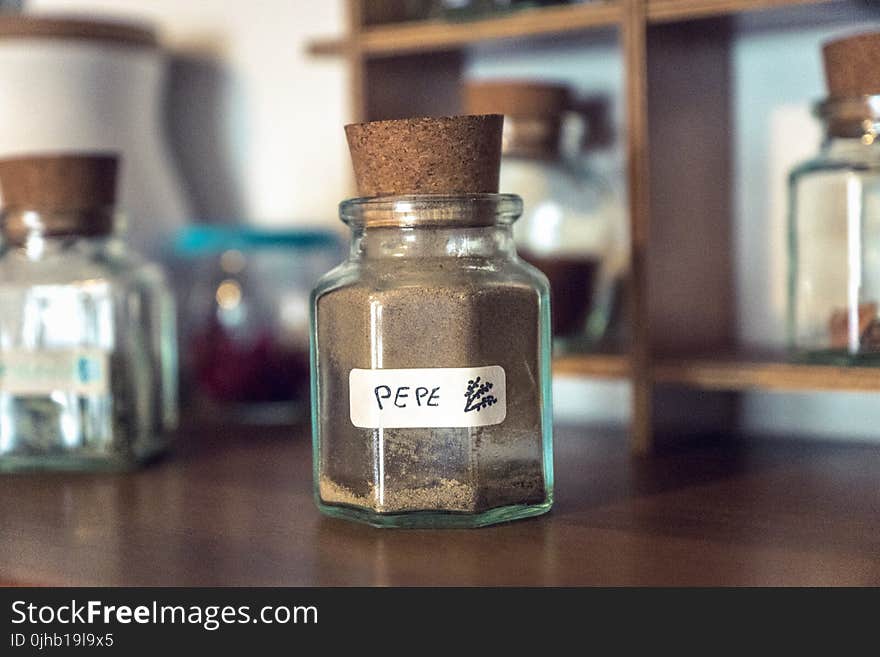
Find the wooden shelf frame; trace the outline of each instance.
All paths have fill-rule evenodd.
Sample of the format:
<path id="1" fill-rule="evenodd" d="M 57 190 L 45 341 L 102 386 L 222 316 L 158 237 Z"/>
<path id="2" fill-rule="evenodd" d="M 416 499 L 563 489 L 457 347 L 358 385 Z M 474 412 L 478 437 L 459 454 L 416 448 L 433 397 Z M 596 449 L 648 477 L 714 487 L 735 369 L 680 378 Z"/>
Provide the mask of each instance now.
<path id="1" fill-rule="evenodd" d="M 732 391 L 762 390 L 781 391 L 880 391 L 880 370 L 870 367 L 846 367 L 831 365 L 787 362 L 782 359 L 768 359 L 756 358 L 745 355 L 720 355 L 712 357 L 659 358 L 653 366 L 653 379 L 654 383 L 682 385 L 705 390 Z"/>
<path id="2" fill-rule="evenodd" d="M 620 4 L 615 1 L 598 0 L 593 3 L 525 10 L 496 18 L 462 22 L 449 22 L 436 20 L 363 27 L 354 34 L 338 39 L 318 40 L 309 47 L 313 54 L 337 54 L 353 48 L 366 57 L 375 57 L 447 50 L 495 40 L 557 35 L 595 28 L 618 26 L 620 19 Z"/>
<path id="3" fill-rule="evenodd" d="M 553 363 L 553 376 L 582 377 L 611 380 L 621 380 L 629 378 L 631 374 L 630 359 L 628 355 L 618 354 L 578 354 L 555 357 Z"/>
<path id="4" fill-rule="evenodd" d="M 716 125 L 725 125 L 730 106 L 729 21 L 721 17 L 769 9 L 847 2 L 843 0 L 617 0 L 529 10 L 496 18 L 466 22 L 377 23 L 365 8 L 367 0 L 349 0 L 348 31 L 342 38 L 316 41 L 308 48 L 312 54 L 344 56 L 349 66 L 353 121 L 458 113 L 463 49 L 503 39 L 543 38 L 614 29 L 623 58 L 630 235 L 632 344 L 629 354 L 568 356 L 554 360 L 554 374 L 632 382 L 631 446 L 635 453 L 650 453 L 664 428 L 659 400 L 668 387 L 696 391 L 693 402 L 717 409 L 719 423 L 729 419 L 732 392 L 750 390 L 880 391 L 880 370 L 791 363 L 781 356 L 759 357 L 722 348 L 734 343 L 730 254 L 730 205 L 722 190 L 715 195 L 670 205 L 663 191 L 683 185 L 699 185 L 704 189 L 730 176 L 728 152 L 709 152 L 705 172 L 667 166 L 669 149 L 675 149 L 683 162 L 717 147 Z M 680 117 L 675 98 L 696 97 L 700 102 L 674 125 L 658 124 L 658 116 Z M 676 262 L 662 261 L 665 253 L 676 253 Z M 694 120 L 712 114 L 713 122 Z"/>
<path id="5" fill-rule="evenodd" d="M 760 390 L 765 391 L 849 391 L 880 392 L 880 373 L 877 368 L 791 362 L 781 355 L 758 356 L 747 353 L 720 353 L 715 355 L 668 357 L 658 356 L 653 364 L 650 379 L 655 384 L 686 386 L 701 390 L 730 391 Z M 633 376 L 629 355 L 597 354 L 559 356 L 554 359 L 554 376 L 583 377 L 606 380 L 625 380 Z"/>
<path id="6" fill-rule="evenodd" d="M 342 37 L 317 39 L 310 44 L 308 50 L 312 55 L 339 55 L 354 51 L 366 58 L 372 58 L 455 49 L 497 40 L 532 38 L 582 32 L 598 28 L 613 28 L 622 26 L 625 0 L 595 0 L 579 4 L 523 10 L 499 17 L 463 22 L 431 20 L 364 26 Z M 682 21 L 790 6 L 827 3 L 834 0 L 648 0 L 643 18 L 649 23 Z"/>

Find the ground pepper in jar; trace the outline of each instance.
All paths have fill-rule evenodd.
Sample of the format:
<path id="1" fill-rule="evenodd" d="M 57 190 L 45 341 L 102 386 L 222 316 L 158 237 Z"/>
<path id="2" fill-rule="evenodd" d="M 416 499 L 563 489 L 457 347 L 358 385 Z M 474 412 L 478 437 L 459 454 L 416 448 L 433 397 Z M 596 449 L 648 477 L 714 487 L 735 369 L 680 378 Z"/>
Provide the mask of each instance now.
<path id="1" fill-rule="evenodd" d="M 548 283 L 542 274 L 516 256 L 510 226 L 522 209 L 518 197 L 496 194 L 501 121 L 500 115 L 381 122 L 349 126 L 348 135 L 362 198 L 342 203 L 341 215 L 353 232 L 350 258 L 321 281 L 313 294 L 313 417 L 315 436 L 315 491 L 319 507 L 327 513 L 382 526 L 476 526 L 543 513 L 552 505 L 552 464 L 550 414 L 550 327 Z"/>

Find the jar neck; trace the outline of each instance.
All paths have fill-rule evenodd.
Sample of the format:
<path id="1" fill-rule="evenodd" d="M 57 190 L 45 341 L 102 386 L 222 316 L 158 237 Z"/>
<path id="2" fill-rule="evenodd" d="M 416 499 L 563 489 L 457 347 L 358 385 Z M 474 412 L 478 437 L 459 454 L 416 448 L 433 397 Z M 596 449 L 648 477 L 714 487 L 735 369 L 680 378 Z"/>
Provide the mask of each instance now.
<path id="1" fill-rule="evenodd" d="M 121 248 L 121 243 L 114 235 L 86 236 L 61 236 L 45 235 L 38 232 L 33 232 L 23 241 L 15 243 L 0 239 L 0 253 L 16 253 L 25 258 L 32 261 L 38 261 L 50 259 L 72 253 L 92 255 L 106 252 L 110 250 Z"/>
<path id="2" fill-rule="evenodd" d="M 842 137 L 827 135 L 822 145 L 822 156 L 837 162 L 875 164 L 880 160 L 880 141 L 870 139 Z"/>
<path id="3" fill-rule="evenodd" d="M 97 251 L 103 249 L 113 237 L 114 225 L 118 222 L 118 218 L 112 208 L 63 212 L 39 210 L 25 210 L 8 208 L 0 214 L 0 237 L 4 250 L 15 249 L 30 259 L 36 260 L 61 254 L 73 248 Z"/>
<path id="4" fill-rule="evenodd" d="M 507 158 L 545 160 L 553 160 L 561 158 L 561 117 L 551 117 L 533 118 L 506 116 L 503 127 L 502 138 L 502 155 Z"/>
<path id="5" fill-rule="evenodd" d="M 51 238 L 105 238 L 111 235 L 119 219 L 112 207 L 72 210 L 52 210 L 24 208 L 5 208 L 0 216 L 0 233 L 5 243 L 17 246 L 21 246 L 36 239 L 45 240 Z"/>
<path id="6" fill-rule="evenodd" d="M 845 98 L 828 98 L 815 106 L 815 113 L 824 123 L 826 148 L 857 148 L 861 146 L 873 146 L 880 141 L 880 95 Z"/>
<path id="7" fill-rule="evenodd" d="M 511 224 L 501 225 L 466 227 L 419 226 L 360 226 L 352 228 L 350 255 L 352 259 L 365 260 L 448 259 L 485 259 L 513 257 L 516 253 Z"/>
<path id="8" fill-rule="evenodd" d="M 453 195 L 417 195 L 353 199 L 340 203 L 340 217 L 352 230 L 351 257 L 358 259 L 448 258 L 486 258 L 511 256 L 515 254 L 511 225 L 522 213 L 522 200 L 516 195 L 486 193 Z"/>

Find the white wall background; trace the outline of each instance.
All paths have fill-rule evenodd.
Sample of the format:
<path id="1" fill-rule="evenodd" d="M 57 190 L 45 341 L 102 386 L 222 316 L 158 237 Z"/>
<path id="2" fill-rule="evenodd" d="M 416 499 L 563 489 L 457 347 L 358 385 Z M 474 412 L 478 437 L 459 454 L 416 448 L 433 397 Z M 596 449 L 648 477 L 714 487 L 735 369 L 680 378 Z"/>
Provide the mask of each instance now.
<path id="1" fill-rule="evenodd" d="M 272 225 L 307 224 L 336 224 L 336 205 L 349 185 L 347 152 L 341 127 L 349 116 L 344 65 L 336 58 L 311 58 L 304 52 L 307 40 L 316 36 L 342 33 L 344 22 L 344 0 L 252 0 L 244 4 L 225 0 L 27 0 L 26 11 L 77 14 L 99 13 L 110 16 L 144 19 L 157 25 L 171 58 L 170 103 L 173 109 L 175 149 L 183 157 L 183 169 L 192 187 L 198 220 L 243 220 Z M 221 122 L 206 131 L 203 121 Z M 199 172 L 213 173 L 213 182 Z"/>

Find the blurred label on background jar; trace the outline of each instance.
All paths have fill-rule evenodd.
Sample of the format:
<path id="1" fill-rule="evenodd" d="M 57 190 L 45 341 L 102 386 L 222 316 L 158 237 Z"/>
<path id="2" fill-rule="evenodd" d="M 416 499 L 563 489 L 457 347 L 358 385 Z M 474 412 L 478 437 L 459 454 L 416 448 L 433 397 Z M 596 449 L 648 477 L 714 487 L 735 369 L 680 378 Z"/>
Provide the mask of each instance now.
<path id="1" fill-rule="evenodd" d="M 99 395 L 107 393 L 108 386 L 107 353 L 101 349 L 79 349 L 31 350 L 18 349 L 6 350 L 0 353 L 0 390 L 7 393 L 19 395 L 46 395 L 57 391 L 74 393 L 80 395 Z"/>
<path id="2" fill-rule="evenodd" d="M 419 428 L 476 427 L 502 423 L 506 416 L 506 377 L 504 369 L 498 365 L 472 368 L 354 369 L 350 373 L 349 380 L 351 421 L 355 426 L 363 428 Z"/>

